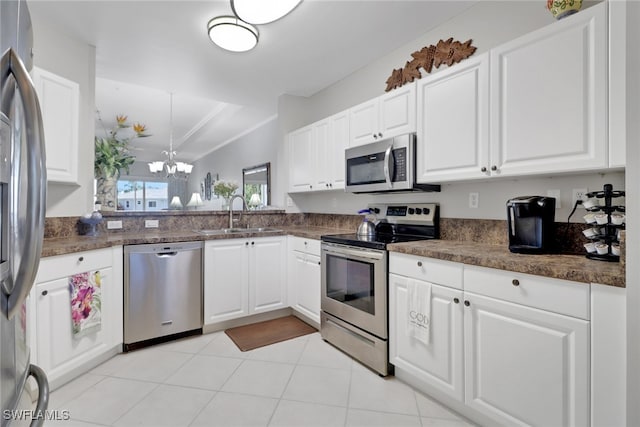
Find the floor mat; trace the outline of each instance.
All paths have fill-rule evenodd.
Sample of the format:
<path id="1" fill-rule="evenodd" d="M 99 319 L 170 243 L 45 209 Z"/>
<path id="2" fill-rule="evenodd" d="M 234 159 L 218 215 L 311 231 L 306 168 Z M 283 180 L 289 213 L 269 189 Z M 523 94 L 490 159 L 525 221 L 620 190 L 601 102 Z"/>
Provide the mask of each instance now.
<path id="1" fill-rule="evenodd" d="M 317 331 L 315 328 L 302 321 L 293 315 L 284 317 L 228 329 L 225 332 L 237 346 L 242 351 L 246 351 L 309 334 Z"/>

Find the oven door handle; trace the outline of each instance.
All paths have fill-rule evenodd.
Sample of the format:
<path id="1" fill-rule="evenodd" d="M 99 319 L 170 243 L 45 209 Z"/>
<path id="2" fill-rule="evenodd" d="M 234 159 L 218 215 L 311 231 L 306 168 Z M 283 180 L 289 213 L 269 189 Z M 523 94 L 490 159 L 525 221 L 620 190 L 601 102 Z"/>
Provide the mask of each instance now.
<path id="1" fill-rule="evenodd" d="M 338 249 L 324 247 L 322 250 L 325 253 L 333 255 L 339 257 L 343 258 L 347 258 L 366 261 L 381 261 L 384 257 L 384 252 L 377 251 L 365 252 L 360 250 L 341 247 Z"/>
<path id="2" fill-rule="evenodd" d="M 385 151 L 384 168 L 384 173 L 385 179 L 389 189 L 393 188 L 392 179 L 392 175 L 394 175 L 394 161 L 392 153 L 393 145 L 392 143 Z"/>

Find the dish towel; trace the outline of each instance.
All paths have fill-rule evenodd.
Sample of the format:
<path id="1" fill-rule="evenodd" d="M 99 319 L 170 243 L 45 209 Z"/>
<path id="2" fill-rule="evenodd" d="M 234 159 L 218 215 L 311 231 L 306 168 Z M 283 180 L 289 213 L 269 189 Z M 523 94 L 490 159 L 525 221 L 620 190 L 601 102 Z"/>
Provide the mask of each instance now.
<path id="1" fill-rule="evenodd" d="M 408 293 L 407 332 L 407 336 L 412 337 L 426 344 L 430 344 L 430 319 L 431 297 L 431 283 L 419 281 L 409 279 L 408 284 Z"/>
<path id="2" fill-rule="evenodd" d="M 79 273 L 69 277 L 72 330 L 75 339 L 91 331 L 101 328 L 101 275 L 99 271 L 89 272 Z"/>

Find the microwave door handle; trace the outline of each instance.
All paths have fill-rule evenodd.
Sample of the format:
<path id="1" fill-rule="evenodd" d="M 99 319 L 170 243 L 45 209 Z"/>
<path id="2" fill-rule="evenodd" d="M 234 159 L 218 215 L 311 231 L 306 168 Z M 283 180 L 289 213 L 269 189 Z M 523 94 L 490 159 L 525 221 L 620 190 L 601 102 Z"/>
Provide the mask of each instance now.
<path id="1" fill-rule="evenodd" d="M 26 153 L 20 153 L 26 156 L 26 183 L 21 181 L 18 168 L 12 168 L 11 177 L 11 184 L 14 191 L 13 197 L 19 197 L 25 195 L 26 212 L 22 215 L 18 212 L 13 212 L 10 216 L 11 226 L 16 227 L 22 223 L 23 227 L 19 230 L 21 241 L 25 242 L 17 269 L 8 303 L 8 317 L 12 318 L 20 309 L 32 286 L 37 272 L 43 242 L 46 195 L 46 169 L 44 143 L 43 126 L 39 103 L 34 85 L 24 65 L 13 49 L 9 49 L 0 61 L 0 69 L 4 76 L 13 75 L 18 92 L 22 99 L 24 123 L 27 141 L 26 146 Z M 3 109 L 10 100 L 1 99 Z M 11 202 L 14 209 L 18 204 Z M 10 273 L 8 280 L 12 280 Z M 24 187 L 27 191 L 21 191 Z"/>
<path id="2" fill-rule="evenodd" d="M 511 231 L 510 229 L 511 235 L 515 237 L 515 223 L 514 206 L 509 206 L 509 211 L 510 219 Z"/>
<path id="3" fill-rule="evenodd" d="M 393 188 L 392 179 L 394 172 L 394 165 L 392 153 L 393 145 L 391 145 L 385 150 L 384 171 L 385 179 L 387 184 L 390 189 Z"/>

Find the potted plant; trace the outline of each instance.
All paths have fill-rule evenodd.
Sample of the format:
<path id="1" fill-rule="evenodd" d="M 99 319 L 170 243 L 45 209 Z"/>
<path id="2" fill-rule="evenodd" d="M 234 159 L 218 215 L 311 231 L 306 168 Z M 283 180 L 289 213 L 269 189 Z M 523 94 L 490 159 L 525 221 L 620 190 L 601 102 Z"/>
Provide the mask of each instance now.
<path id="1" fill-rule="evenodd" d="M 135 157 L 130 153 L 129 146 L 132 139 L 139 137 L 147 137 L 145 125 L 136 123 L 132 126 L 127 123 L 128 116 L 122 115 L 116 115 L 116 126 L 107 132 L 107 137 L 95 137 L 95 148 L 94 175 L 97 181 L 97 202 L 101 204 L 101 210 L 115 210 L 116 206 L 117 182 L 123 169 L 128 174 L 130 166 L 135 162 Z M 121 130 L 133 127 L 133 134 L 126 136 L 118 135 Z"/>
<path id="2" fill-rule="evenodd" d="M 214 183 L 213 188 L 213 192 L 224 199 L 224 202 L 222 206 L 223 211 L 229 208 L 230 199 L 238 188 L 239 186 L 238 182 L 232 181 L 219 180 Z"/>

